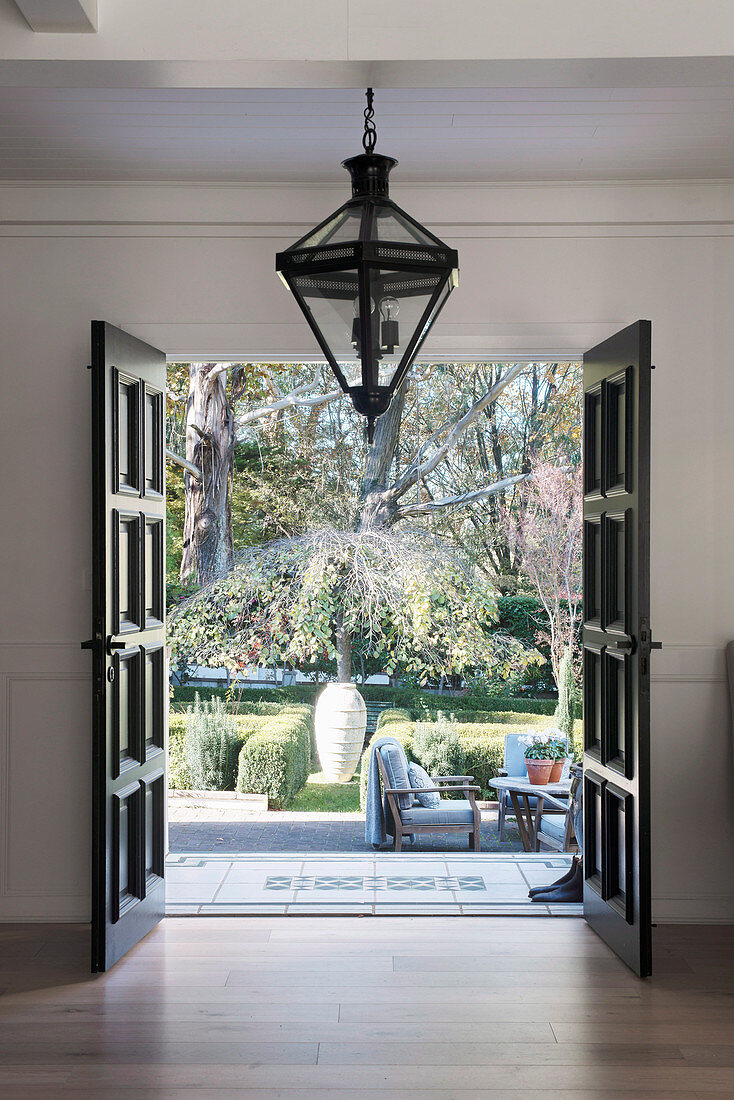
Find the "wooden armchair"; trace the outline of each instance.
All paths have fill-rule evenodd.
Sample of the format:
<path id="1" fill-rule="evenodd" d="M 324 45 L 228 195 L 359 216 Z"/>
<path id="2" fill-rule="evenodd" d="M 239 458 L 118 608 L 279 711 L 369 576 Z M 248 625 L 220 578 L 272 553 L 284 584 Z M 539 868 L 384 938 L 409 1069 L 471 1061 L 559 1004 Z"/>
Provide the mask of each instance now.
<path id="1" fill-rule="evenodd" d="M 401 852 L 403 836 L 421 833 L 435 832 L 468 833 L 470 850 L 479 852 L 481 843 L 480 836 L 481 815 L 475 799 L 481 788 L 473 783 L 474 776 L 430 776 L 436 786 L 431 788 L 391 787 L 381 752 L 378 747 L 375 752 L 380 775 L 390 811 L 394 822 L 395 834 L 394 851 Z M 465 799 L 441 799 L 438 808 L 429 808 L 416 804 L 404 809 L 399 806 L 399 795 L 410 795 L 413 803 L 416 795 L 428 793 L 464 793 Z"/>

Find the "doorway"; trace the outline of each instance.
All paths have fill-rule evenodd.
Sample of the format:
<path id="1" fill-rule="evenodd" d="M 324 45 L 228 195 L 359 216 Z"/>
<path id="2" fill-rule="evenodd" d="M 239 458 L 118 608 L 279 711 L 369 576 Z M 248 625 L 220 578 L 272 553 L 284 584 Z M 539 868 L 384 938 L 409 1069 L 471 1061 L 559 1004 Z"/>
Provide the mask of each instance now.
<path id="1" fill-rule="evenodd" d="M 160 739 L 164 687 L 147 653 L 161 648 L 147 632 L 160 630 L 165 556 L 162 543 L 163 393 L 162 354 L 102 322 L 93 323 L 93 388 L 95 535 L 94 637 L 88 644 L 95 656 L 95 854 L 94 969 L 105 969 L 160 918 L 164 891 L 161 855 L 164 849 L 165 807 L 161 800 Z M 584 831 L 588 848 L 584 875 L 584 915 L 638 973 L 649 973 L 649 659 L 648 575 L 650 324 L 639 321 L 589 352 L 584 365 L 584 651 Z M 469 580 L 481 591 L 477 570 L 471 573 L 395 538 L 374 517 L 432 516 L 439 509 L 497 496 L 496 484 L 449 497 L 437 496 L 426 479 L 448 456 L 452 443 L 520 375 L 526 364 L 513 364 L 455 425 L 442 424 L 390 487 L 387 469 L 374 462 L 380 429 L 388 435 L 401 420 L 400 402 L 383 419 L 364 467 L 368 483 L 361 499 L 371 520 L 348 534 L 332 529 L 325 538 L 279 539 L 263 553 L 245 553 L 244 569 L 222 574 L 171 615 L 180 644 L 182 623 L 190 627 L 197 657 L 212 658 L 232 636 L 247 642 L 239 657 L 251 656 L 252 626 L 267 623 L 268 653 L 318 659 L 321 653 L 303 629 L 291 597 L 303 591 L 326 656 L 335 658 L 343 688 L 366 607 L 371 640 L 384 605 L 397 625 L 378 651 L 392 670 L 402 659 L 413 673 L 422 666 L 421 687 L 431 678 L 424 661 L 450 651 L 456 663 L 441 670 L 440 695 L 447 673 L 465 671 L 484 652 L 514 652 L 506 635 L 486 629 L 497 608 L 456 599 Z M 311 744 L 294 732 L 286 737 L 293 751 L 291 769 L 264 767 L 282 804 L 298 768 L 307 771 Z M 237 764 L 257 772 L 259 760 L 285 759 L 271 736 L 264 748 L 257 732 L 242 745 Z M 352 580 L 372 576 L 383 560 L 370 552 L 386 550 L 388 588 L 357 587 L 359 599 L 346 603 Z M 449 799 L 429 827 L 466 831 L 465 809 Z M 400 604 L 381 599 L 398 576 L 397 595 L 418 592 L 424 602 L 400 618 Z M 445 751 L 457 742 L 456 732 L 426 721 L 426 742 Z M 529 480 L 533 489 L 548 480 L 533 468 L 502 481 L 501 489 Z M 198 533 L 208 550 L 217 515 L 208 507 Z M 534 831 L 529 809 L 524 825 L 516 790 L 510 790 L 520 835 Z M 426 819 L 393 807 L 406 835 Z M 452 773 L 474 814 L 478 787 Z M 214 452 L 212 432 L 197 424 L 194 434 Z M 290 707 L 293 730 L 304 726 L 303 708 Z M 469 846 L 479 860 L 479 824 L 476 818 Z M 530 740 L 526 757 L 549 738 L 540 730 Z M 308 585 L 302 584 L 289 556 L 295 550 Z M 318 580 L 327 577 L 329 598 L 319 600 Z M 406 505 L 400 498 L 415 485 L 419 499 Z M 318 615 L 336 616 L 331 635 Z M 469 658 L 455 668 L 463 639 Z M 334 549 L 340 603 L 335 605 Z M 252 592 L 252 576 L 268 598 Z M 385 789 L 388 800 L 407 788 Z M 276 561 L 276 582 L 265 566 Z M 541 791 L 534 826 L 540 829 Z M 432 548 L 440 541 L 428 523 Z M 313 406 L 325 403 L 323 394 L 314 394 Z M 321 568 L 311 567 L 321 549 Z M 497 791 L 508 785 L 495 777 Z"/>

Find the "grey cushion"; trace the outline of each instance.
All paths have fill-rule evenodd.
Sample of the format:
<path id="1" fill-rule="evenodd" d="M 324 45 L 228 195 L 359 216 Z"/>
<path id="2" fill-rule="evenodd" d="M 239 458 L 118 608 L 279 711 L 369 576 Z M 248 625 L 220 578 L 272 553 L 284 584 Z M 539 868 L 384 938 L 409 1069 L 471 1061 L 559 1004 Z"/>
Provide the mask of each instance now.
<path id="1" fill-rule="evenodd" d="M 408 777 L 408 768 L 406 755 L 402 747 L 397 744 L 386 744 L 379 748 L 389 781 L 388 785 L 394 789 L 405 789 L 411 786 Z M 403 811 L 412 805 L 413 797 L 410 793 L 396 795 L 399 808 Z"/>
<path id="2" fill-rule="evenodd" d="M 420 806 L 414 806 L 401 812 L 401 818 L 403 825 L 433 825 L 462 824 L 473 825 L 474 819 L 472 807 L 468 800 L 449 800 L 440 799 L 438 809 L 430 809 Z"/>
<path id="3" fill-rule="evenodd" d="M 409 786 L 414 788 L 435 787 L 436 785 L 423 767 L 415 762 L 408 763 L 408 770 Z M 416 794 L 417 803 L 426 808 L 435 809 L 439 808 L 440 798 L 440 794 L 435 792 Z"/>
<path id="4" fill-rule="evenodd" d="M 545 835 L 553 838 L 561 842 L 565 839 L 566 815 L 561 813 L 555 814 L 549 814 L 543 813 L 539 833 L 540 836 Z"/>

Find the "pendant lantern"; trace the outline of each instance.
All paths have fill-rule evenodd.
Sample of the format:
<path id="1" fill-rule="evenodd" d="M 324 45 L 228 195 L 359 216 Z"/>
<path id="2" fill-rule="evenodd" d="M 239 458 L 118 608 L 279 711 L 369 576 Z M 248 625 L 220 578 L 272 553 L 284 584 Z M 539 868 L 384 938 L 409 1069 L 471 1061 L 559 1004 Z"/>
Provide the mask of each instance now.
<path id="1" fill-rule="evenodd" d="M 342 389 L 349 394 L 357 411 L 367 418 L 368 441 L 373 440 L 375 420 L 388 409 L 393 395 L 407 373 L 451 291 L 458 285 L 458 254 L 389 199 L 389 174 L 398 162 L 393 158 L 375 153 L 376 132 L 373 120 L 373 90 L 368 88 L 363 141 L 364 152 L 342 162 L 352 180 L 352 197 L 318 226 L 276 257 L 276 271 L 295 297 Z M 359 376 L 350 380 L 358 364 Z"/>

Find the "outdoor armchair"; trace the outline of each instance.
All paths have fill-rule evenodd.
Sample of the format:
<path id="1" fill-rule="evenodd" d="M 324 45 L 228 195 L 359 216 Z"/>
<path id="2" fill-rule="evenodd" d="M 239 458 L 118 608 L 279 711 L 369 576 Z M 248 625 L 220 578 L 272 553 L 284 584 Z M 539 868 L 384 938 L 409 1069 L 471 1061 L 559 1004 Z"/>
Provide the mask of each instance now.
<path id="1" fill-rule="evenodd" d="M 403 837 L 423 832 L 469 833 L 469 848 L 474 851 L 480 851 L 480 834 L 481 814 L 475 800 L 481 788 L 473 783 L 474 776 L 431 776 L 431 781 L 436 785 L 432 787 L 391 786 L 381 751 L 376 749 L 375 754 L 387 801 L 394 825 L 395 852 L 401 852 Z M 428 793 L 459 793 L 466 795 L 461 799 L 441 799 L 437 808 L 424 807 L 417 802 L 417 796 Z M 400 806 L 400 796 L 410 795 L 411 805 L 406 808 Z"/>

